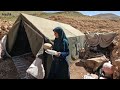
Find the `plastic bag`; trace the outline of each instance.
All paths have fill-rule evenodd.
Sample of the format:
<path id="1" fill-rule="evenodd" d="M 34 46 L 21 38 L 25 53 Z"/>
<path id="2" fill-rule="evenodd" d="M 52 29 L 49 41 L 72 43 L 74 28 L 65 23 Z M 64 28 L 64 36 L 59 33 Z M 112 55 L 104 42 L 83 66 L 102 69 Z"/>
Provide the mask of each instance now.
<path id="1" fill-rule="evenodd" d="M 42 61 L 40 58 L 36 58 L 30 66 L 26 71 L 27 73 L 33 76 L 38 79 L 43 79 L 45 75 L 45 71 L 43 66 Z"/>

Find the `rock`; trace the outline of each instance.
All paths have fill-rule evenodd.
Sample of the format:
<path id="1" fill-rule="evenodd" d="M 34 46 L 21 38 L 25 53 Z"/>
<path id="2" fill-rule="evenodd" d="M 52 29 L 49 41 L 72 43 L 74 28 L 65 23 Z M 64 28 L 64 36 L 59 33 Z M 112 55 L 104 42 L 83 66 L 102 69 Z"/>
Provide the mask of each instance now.
<path id="1" fill-rule="evenodd" d="M 115 66 L 116 66 L 120 67 L 120 59 L 117 59 L 111 63 Z"/>
<path id="2" fill-rule="evenodd" d="M 11 25 L 6 28 L 9 30 L 13 27 Z"/>
<path id="3" fill-rule="evenodd" d="M 104 63 L 108 61 L 109 59 L 108 60 L 105 56 L 101 56 L 101 57 L 92 58 L 85 60 L 84 65 L 85 63 L 85 66 L 93 70 L 94 71 L 100 66 Z"/>
<path id="4" fill-rule="evenodd" d="M 98 75 L 94 74 L 92 74 L 90 75 L 96 79 L 98 79 Z"/>
<path id="5" fill-rule="evenodd" d="M 98 76 L 95 74 L 87 74 L 83 76 L 83 79 L 98 79 Z"/>
<path id="6" fill-rule="evenodd" d="M 113 79 L 120 79 L 120 59 L 116 59 L 116 60 L 112 62 L 113 66 L 114 66 Z"/>
<path id="7" fill-rule="evenodd" d="M 1 29 L 3 30 L 7 30 L 7 27 L 9 26 L 5 25 L 1 25 Z"/>
<path id="8" fill-rule="evenodd" d="M 108 78 L 102 77 L 98 78 L 101 79 L 106 79 Z"/>
<path id="9" fill-rule="evenodd" d="M 112 62 L 113 62 L 119 58 L 120 56 L 120 40 L 118 38 L 117 42 L 115 39 L 113 43 L 114 45 L 114 49 L 113 47 L 111 58 Z"/>
<path id="10" fill-rule="evenodd" d="M 120 75 L 119 68 L 117 67 L 115 67 L 113 74 L 113 79 L 120 79 Z"/>

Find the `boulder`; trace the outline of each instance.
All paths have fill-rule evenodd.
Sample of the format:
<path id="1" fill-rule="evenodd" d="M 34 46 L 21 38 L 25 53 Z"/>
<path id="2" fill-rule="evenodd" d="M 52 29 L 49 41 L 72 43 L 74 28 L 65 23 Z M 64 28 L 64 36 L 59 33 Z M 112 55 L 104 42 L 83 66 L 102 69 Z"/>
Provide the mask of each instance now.
<path id="1" fill-rule="evenodd" d="M 84 61 L 85 66 L 93 70 L 94 71 L 100 66 L 104 63 L 110 60 L 108 59 L 107 59 L 104 55 L 99 57 L 93 58 L 91 58 Z"/>

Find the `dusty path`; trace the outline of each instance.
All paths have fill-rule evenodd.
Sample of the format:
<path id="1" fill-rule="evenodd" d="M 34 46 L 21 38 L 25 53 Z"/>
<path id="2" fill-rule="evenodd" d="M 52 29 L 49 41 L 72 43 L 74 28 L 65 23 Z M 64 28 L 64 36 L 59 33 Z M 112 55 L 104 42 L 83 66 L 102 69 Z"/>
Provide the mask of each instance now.
<path id="1" fill-rule="evenodd" d="M 88 73 L 84 67 L 83 68 L 83 64 L 84 63 L 80 62 L 80 60 L 77 60 L 71 64 L 70 67 L 70 78 L 73 79 L 83 79 L 83 76 Z"/>

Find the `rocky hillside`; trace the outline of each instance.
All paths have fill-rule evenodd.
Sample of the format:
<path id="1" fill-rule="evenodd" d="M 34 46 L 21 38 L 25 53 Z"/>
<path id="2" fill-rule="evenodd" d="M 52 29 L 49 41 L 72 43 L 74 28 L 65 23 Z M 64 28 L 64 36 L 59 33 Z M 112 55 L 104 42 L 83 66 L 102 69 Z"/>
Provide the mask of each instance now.
<path id="1" fill-rule="evenodd" d="M 106 19 L 119 20 L 120 20 L 120 16 L 114 14 L 108 13 L 106 14 L 102 14 L 94 15 L 93 17 Z"/>
<path id="2" fill-rule="evenodd" d="M 91 17 L 87 18 L 89 17 L 84 17 L 74 18 L 70 18 L 63 16 L 52 16 L 48 18 L 48 19 L 61 22 L 69 24 L 75 28 L 79 29 L 81 32 L 86 32 L 84 31 L 93 32 L 115 32 L 119 34 L 120 32 L 120 20 L 110 20 L 98 19 Z"/>

